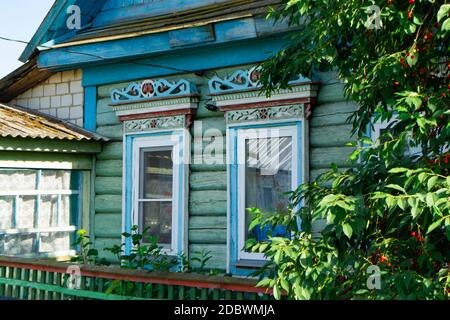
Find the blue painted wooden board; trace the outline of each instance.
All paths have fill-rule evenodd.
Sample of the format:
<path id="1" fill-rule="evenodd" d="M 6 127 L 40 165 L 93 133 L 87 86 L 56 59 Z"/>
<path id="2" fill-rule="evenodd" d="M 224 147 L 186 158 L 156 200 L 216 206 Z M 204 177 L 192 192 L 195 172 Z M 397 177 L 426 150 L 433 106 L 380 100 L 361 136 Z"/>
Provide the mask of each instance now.
<path id="1" fill-rule="evenodd" d="M 178 31 L 180 35 L 180 40 L 177 42 L 170 36 L 178 33 L 166 32 L 154 34 L 150 34 L 142 36 L 111 41 L 87 44 L 82 45 L 50 50 L 41 52 L 38 58 L 38 65 L 42 68 L 57 70 L 82 66 L 88 63 L 101 63 L 107 60 L 124 60 L 174 51 L 171 42 L 176 45 L 178 42 L 184 45 L 195 46 L 216 45 L 229 43 L 243 39 L 258 39 L 253 18 L 245 18 L 231 21 L 218 22 L 214 25 L 215 31 L 215 40 L 211 39 L 211 36 L 205 31 L 199 32 L 199 28 L 191 28 Z M 273 54 L 278 51 L 278 45 L 274 48 L 267 47 Z M 268 39 L 260 40 L 265 43 L 271 41 Z M 209 41 L 204 42 L 198 40 L 203 38 Z M 282 44 L 287 43 L 287 39 L 283 39 Z M 277 38 L 284 38 L 281 34 Z M 209 57 L 214 59 L 214 54 Z M 193 40 L 189 44 L 189 38 Z M 236 49 L 236 42 L 233 47 Z M 266 54 L 264 59 L 268 59 Z M 186 70 L 186 67 L 180 69 Z"/>
<path id="2" fill-rule="evenodd" d="M 283 37 L 260 40 L 248 40 L 230 45 L 215 46 L 210 48 L 198 48 L 184 49 L 169 55 L 162 55 L 147 59 L 138 60 L 138 64 L 125 62 L 107 65 L 90 66 L 83 68 L 83 86 L 89 86 L 102 85 L 127 81 L 172 75 L 184 72 L 175 70 L 168 68 L 183 69 L 188 69 L 194 71 L 224 68 L 239 65 L 258 63 L 265 60 L 273 55 L 288 44 L 289 40 Z M 156 65 L 164 67 L 153 67 L 149 65 Z"/>
<path id="3" fill-rule="evenodd" d="M 192 28 L 177 30 L 169 32 L 169 38 L 170 46 L 173 48 L 189 45 L 200 44 L 216 40 L 213 27 L 210 25 L 206 25 L 208 26 L 204 26 Z"/>
<path id="4" fill-rule="evenodd" d="M 93 25 L 94 27 L 103 26 L 133 19 L 139 19 L 161 15 L 175 12 L 183 10 L 183 11 L 208 5 L 218 3 L 222 3 L 230 0 L 131 0 L 127 1 L 119 0 L 108 0 L 101 11 L 94 20 Z"/>

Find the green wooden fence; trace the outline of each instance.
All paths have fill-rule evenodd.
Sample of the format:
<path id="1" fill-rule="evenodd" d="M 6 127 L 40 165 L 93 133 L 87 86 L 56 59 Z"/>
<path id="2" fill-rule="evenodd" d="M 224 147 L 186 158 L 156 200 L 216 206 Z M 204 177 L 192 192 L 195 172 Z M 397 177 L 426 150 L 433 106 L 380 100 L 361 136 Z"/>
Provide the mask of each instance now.
<path id="1" fill-rule="evenodd" d="M 0 257 L 0 297 L 4 297 L 25 300 L 269 300 L 273 298 L 266 288 L 256 288 L 255 280 L 229 277 L 207 276 L 197 274 L 153 272 L 138 270 L 130 270 L 113 267 L 79 266 L 80 275 L 75 276 L 68 273 L 70 264 L 55 261 Z"/>

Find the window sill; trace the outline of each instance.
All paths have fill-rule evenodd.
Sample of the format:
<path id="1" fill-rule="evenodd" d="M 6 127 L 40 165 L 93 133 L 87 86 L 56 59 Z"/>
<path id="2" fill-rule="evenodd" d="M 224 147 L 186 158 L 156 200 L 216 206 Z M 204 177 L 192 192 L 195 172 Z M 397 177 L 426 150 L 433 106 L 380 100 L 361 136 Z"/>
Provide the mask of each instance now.
<path id="1" fill-rule="evenodd" d="M 234 264 L 236 268 L 241 269 L 257 269 L 263 267 L 266 263 L 266 261 L 264 260 L 239 260 Z"/>

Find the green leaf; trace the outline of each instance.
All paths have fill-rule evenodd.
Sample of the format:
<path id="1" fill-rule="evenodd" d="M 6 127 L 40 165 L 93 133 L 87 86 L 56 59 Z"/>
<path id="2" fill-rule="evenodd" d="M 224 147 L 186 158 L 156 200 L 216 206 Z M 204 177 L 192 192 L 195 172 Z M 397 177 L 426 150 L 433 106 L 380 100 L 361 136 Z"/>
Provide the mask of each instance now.
<path id="1" fill-rule="evenodd" d="M 311 294 L 309 290 L 307 288 L 303 287 L 302 290 L 302 296 L 304 300 L 310 300 L 311 298 Z"/>
<path id="2" fill-rule="evenodd" d="M 398 199 L 398 205 L 402 210 L 406 210 L 405 209 L 407 205 L 407 203 L 406 199 L 400 198 L 402 199 Z"/>
<path id="3" fill-rule="evenodd" d="M 428 207 L 433 207 L 435 204 L 435 195 L 432 193 L 428 193 L 426 197 L 426 200 Z"/>
<path id="4" fill-rule="evenodd" d="M 269 244 L 265 243 L 263 245 L 262 243 L 259 249 L 259 253 L 264 253 L 269 246 Z"/>
<path id="5" fill-rule="evenodd" d="M 283 278 L 280 278 L 281 287 L 287 292 L 289 293 L 290 290 L 288 281 L 287 281 L 286 277 L 281 277 Z"/>
<path id="6" fill-rule="evenodd" d="M 446 181 L 449 188 L 450 186 L 450 177 L 449 175 L 446 179 Z"/>
<path id="7" fill-rule="evenodd" d="M 277 300 L 280 300 L 281 298 L 281 290 L 279 286 L 277 285 L 275 285 L 273 289 L 274 298 Z"/>
<path id="8" fill-rule="evenodd" d="M 419 109 L 422 104 L 422 100 L 418 94 L 414 92 L 413 91 L 405 100 L 405 102 L 410 106 L 416 108 L 414 109 Z"/>
<path id="9" fill-rule="evenodd" d="M 396 206 L 397 204 L 397 199 L 395 197 L 388 195 L 388 197 L 386 199 L 386 203 L 389 208 L 392 208 Z"/>
<path id="10" fill-rule="evenodd" d="M 406 193 L 405 189 L 402 187 L 398 185 L 394 184 L 390 184 L 385 187 L 389 188 L 394 189 L 399 191 L 403 193 Z"/>
<path id="11" fill-rule="evenodd" d="M 266 278 L 262 280 L 257 284 L 256 288 L 257 287 L 270 287 L 270 284 L 272 280 L 270 278 Z"/>
<path id="12" fill-rule="evenodd" d="M 408 171 L 410 170 L 406 168 L 402 168 L 400 167 L 398 168 L 394 168 L 390 170 L 389 169 L 389 173 L 395 174 L 398 173 L 403 173 Z"/>
<path id="13" fill-rule="evenodd" d="M 438 181 L 439 178 L 436 176 L 434 176 L 432 177 L 428 180 L 427 187 L 428 185 L 428 191 L 431 191 Z"/>
<path id="14" fill-rule="evenodd" d="M 347 239 L 351 239 L 351 238 L 353 234 L 353 229 L 351 225 L 347 223 L 342 226 L 344 234 L 349 238 Z"/>
<path id="15" fill-rule="evenodd" d="M 440 227 L 440 226 L 443 222 L 445 218 L 442 218 L 430 225 L 427 231 L 428 235 L 430 233 L 437 228 Z"/>
<path id="16" fill-rule="evenodd" d="M 418 53 L 417 49 L 415 45 L 411 48 L 410 53 L 410 54 L 407 58 L 407 62 L 410 67 L 412 67 L 417 64 L 419 57 L 419 51 Z"/>
<path id="17" fill-rule="evenodd" d="M 450 18 L 446 19 L 442 25 L 442 26 L 441 30 L 444 31 L 450 31 Z"/>
<path id="18" fill-rule="evenodd" d="M 437 18 L 438 22 L 442 20 L 450 11 L 450 4 L 443 4 L 440 8 L 437 14 Z"/>

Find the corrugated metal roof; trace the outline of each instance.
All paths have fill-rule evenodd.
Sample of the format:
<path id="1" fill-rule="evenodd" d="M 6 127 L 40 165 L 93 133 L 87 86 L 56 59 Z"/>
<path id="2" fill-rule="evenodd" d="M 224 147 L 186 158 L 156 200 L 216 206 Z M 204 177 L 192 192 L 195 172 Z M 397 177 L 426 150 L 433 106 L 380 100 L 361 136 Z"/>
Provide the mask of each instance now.
<path id="1" fill-rule="evenodd" d="M 0 137 L 18 138 L 47 139 L 53 139 L 73 141 L 108 141 L 109 139 L 91 132 L 72 124 L 66 122 L 51 116 L 42 114 L 42 113 L 17 106 L 12 107 L 0 103 Z"/>

